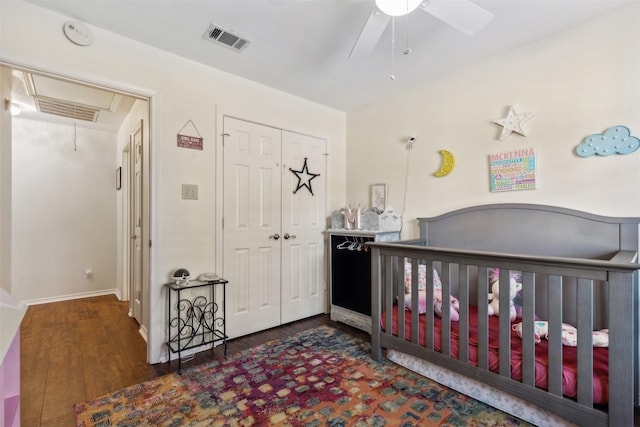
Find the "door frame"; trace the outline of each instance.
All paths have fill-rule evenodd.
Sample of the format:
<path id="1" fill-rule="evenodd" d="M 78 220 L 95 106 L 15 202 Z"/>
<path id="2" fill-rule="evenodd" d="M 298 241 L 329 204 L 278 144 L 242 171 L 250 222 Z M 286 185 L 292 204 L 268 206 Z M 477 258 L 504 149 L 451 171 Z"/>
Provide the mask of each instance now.
<path id="1" fill-rule="evenodd" d="M 77 73 L 77 69 L 56 69 L 27 63 L 4 57 L 0 57 L 0 64 L 11 69 L 30 72 L 65 81 L 94 87 L 131 96 L 148 102 L 148 149 L 145 154 L 145 165 L 147 170 L 145 180 L 145 184 L 143 217 L 146 222 L 146 235 L 150 241 L 158 241 L 158 228 L 156 223 L 158 192 L 157 161 L 157 150 L 152 142 L 155 131 L 156 115 L 154 107 L 156 92 L 119 81 L 110 80 L 87 73 Z M 148 329 L 140 332 L 147 343 L 147 361 L 154 364 L 157 359 L 157 349 L 161 349 L 164 337 L 164 328 L 160 326 L 154 328 L 153 323 L 158 323 L 156 313 L 158 307 L 150 307 L 151 302 L 158 299 L 149 283 L 156 283 L 159 276 L 154 260 L 158 259 L 158 248 L 150 245 L 143 245 L 143 302 L 147 309 L 143 316 Z"/>
<path id="2" fill-rule="evenodd" d="M 122 245 L 123 252 L 127 249 L 129 253 L 127 258 L 129 283 L 131 292 L 129 301 L 131 316 L 140 324 L 140 332 L 147 341 L 147 333 L 143 315 L 146 305 L 143 297 L 144 291 L 144 264 L 145 250 L 149 247 L 141 239 L 147 235 L 148 229 L 144 215 L 145 207 L 145 192 L 144 180 L 146 175 L 145 144 L 144 119 L 139 119 L 129 132 L 129 155 L 127 164 L 129 177 L 128 184 L 128 194 L 123 194 L 123 198 L 128 196 L 127 225 L 126 229 L 127 239 Z M 136 274 L 140 274 L 140 305 L 139 312 L 136 316 L 136 303 L 137 295 L 135 295 L 136 287 Z M 136 150 L 136 137 L 139 133 L 140 137 L 139 148 L 141 152 L 138 166 L 137 160 L 138 156 Z M 139 215 L 141 224 L 138 237 L 136 210 L 136 205 L 140 210 Z M 136 171 L 140 167 L 140 185 L 139 192 L 135 190 L 138 183 Z M 140 244 L 140 256 L 137 248 Z M 123 257 L 123 265 L 125 261 Z"/>

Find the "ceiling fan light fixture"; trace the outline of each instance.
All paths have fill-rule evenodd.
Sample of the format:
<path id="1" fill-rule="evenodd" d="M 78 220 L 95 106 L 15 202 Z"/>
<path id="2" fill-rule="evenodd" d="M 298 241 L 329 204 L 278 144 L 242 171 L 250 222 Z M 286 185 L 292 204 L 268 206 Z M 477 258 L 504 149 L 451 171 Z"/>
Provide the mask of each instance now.
<path id="1" fill-rule="evenodd" d="M 378 9 L 387 15 L 392 16 L 402 16 L 410 13 L 416 9 L 422 2 L 422 0 L 375 0 L 375 3 Z"/>

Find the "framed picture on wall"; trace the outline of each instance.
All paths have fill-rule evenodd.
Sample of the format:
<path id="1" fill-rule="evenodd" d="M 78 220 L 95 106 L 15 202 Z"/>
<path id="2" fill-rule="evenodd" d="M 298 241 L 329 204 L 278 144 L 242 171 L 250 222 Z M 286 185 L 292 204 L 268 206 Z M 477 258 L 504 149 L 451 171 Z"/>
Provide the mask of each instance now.
<path id="1" fill-rule="evenodd" d="M 371 202 L 371 206 L 372 210 L 376 210 L 379 212 L 383 212 L 385 208 L 386 204 L 386 184 L 372 184 L 370 190 Z"/>
<path id="2" fill-rule="evenodd" d="M 119 166 L 116 170 L 116 190 L 120 190 L 121 188 L 122 172 L 122 168 L 120 167 Z"/>

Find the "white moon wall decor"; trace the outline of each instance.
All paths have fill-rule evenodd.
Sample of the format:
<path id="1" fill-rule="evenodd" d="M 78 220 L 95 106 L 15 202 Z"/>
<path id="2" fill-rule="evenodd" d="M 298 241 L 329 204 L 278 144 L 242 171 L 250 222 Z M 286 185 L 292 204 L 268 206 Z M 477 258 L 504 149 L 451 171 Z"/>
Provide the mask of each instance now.
<path id="1" fill-rule="evenodd" d="M 630 130 L 624 126 L 618 125 L 610 128 L 601 134 L 593 134 L 586 137 L 581 144 L 576 147 L 576 154 L 582 157 L 589 157 L 593 155 L 607 156 L 613 154 L 630 154 L 640 148 L 640 139 L 631 135 Z"/>
<path id="2" fill-rule="evenodd" d="M 442 156 L 442 164 L 439 170 L 432 174 L 437 177 L 443 177 L 449 174 L 452 170 L 455 164 L 455 159 L 452 153 L 446 150 L 439 150 L 439 152 Z"/>
<path id="3" fill-rule="evenodd" d="M 526 136 L 525 132 L 522 125 L 535 115 L 532 113 L 517 114 L 512 106 L 510 106 L 509 111 L 507 117 L 495 121 L 493 122 L 500 125 L 504 127 L 503 128 L 499 139 L 502 140 L 506 139 L 513 131 L 523 136 Z"/>

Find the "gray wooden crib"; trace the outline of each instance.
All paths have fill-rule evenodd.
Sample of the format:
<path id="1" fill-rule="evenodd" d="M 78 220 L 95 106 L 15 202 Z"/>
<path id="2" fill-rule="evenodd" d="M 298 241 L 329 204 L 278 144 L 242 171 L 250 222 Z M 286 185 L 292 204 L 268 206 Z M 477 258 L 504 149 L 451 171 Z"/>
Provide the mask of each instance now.
<path id="1" fill-rule="evenodd" d="M 640 219 L 606 217 L 563 208 L 528 204 L 493 204 L 462 209 L 431 218 L 420 218 L 420 239 L 390 243 L 370 243 L 372 266 L 372 357 L 380 361 L 384 349 L 398 351 L 481 382 L 581 425 L 632 426 L 639 399 L 639 373 L 638 262 Z M 498 267 L 500 295 L 509 295 L 510 272 L 517 272 L 522 279 L 520 336 L 515 336 L 510 316 L 510 298 L 500 298 L 499 316 L 489 316 L 487 295 L 490 291 L 490 271 Z M 459 320 L 451 321 L 454 308 L 445 302 L 440 316 L 430 309 L 434 294 L 434 277 L 438 272 L 441 280 L 439 291 L 446 302 L 452 294 L 459 300 Z M 577 346 L 572 348 L 562 345 L 563 323 L 577 328 Z M 594 348 L 592 331 L 608 328 L 608 348 Z M 534 338 L 538 320 L 548 322 L 548 337 L 541 345 Z M 574 391 L 568 392 L 567 365 L 571 357 L 577 358 L 572 372 Z M 418 277 L 420 264 L 426 274 L 426 284 L 422 290 Z M 422 314 L 419 307 L 420 291 L 426 299 L 428 309 Z M 605 377 L 595 371 L 603 356 Z M 409 304 L 405 310 L 401 298 L 408 293 Z M 491 335 L 497 331 L 498 337 L 492 341 Z M 407 276 L 407 265 L 413 266 Z"/>

